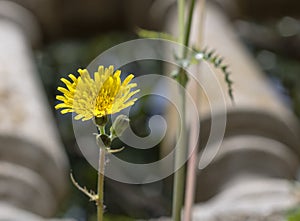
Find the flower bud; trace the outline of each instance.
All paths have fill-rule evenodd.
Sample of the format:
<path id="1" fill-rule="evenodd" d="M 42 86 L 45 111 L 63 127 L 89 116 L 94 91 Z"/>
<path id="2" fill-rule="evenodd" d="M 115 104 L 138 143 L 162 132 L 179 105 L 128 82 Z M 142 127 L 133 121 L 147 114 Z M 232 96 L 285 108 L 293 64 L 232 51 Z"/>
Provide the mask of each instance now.
<path id="1" fill-rule="evenodd" d="M 130 122 L 129 118 L 125 115 L 122 115 L 122 114 L 118 116 L 114 121 L 112 125 L 111 129 L 110 129 L 113 136 L 121 136 L 125 130 L 129 127 L 129 122 Z"/>
<path id="2" fill-rule="evenodd" d="M 98 135 L 97 138 L 97 143 L 99 147 L 100 145 L 100 147 L 104 145 L 106 147 L 110 147 L 111 145 L 111 140 L 109 136 L 105 134 L 100 134 L 102 135 Z"/>

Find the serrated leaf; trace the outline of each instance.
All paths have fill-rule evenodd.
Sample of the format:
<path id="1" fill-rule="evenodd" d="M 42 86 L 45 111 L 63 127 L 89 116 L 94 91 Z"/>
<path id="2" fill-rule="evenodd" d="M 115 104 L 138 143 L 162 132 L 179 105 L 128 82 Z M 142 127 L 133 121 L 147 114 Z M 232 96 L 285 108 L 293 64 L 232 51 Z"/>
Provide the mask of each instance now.
<path id="1" fill-rule="evenodd" d="M 234 102 L 233 90 L 232 86 L 233 82 L 230 78 L 230 74 L 231 74 L 228 70 L 228 65 L 223 64 L 223 57 L 220 56 L 215 53 L 215 50 L 208 50 L 206 47 L 204 50 L 200 50 L 195 48 L 193 48 L 194 52 L 193 56 L 194 58 L 195 59 L 190 61 L 198 61 L 198 63 L 202 60 L 207 62 L 213 65 L 214 68 L 221 70 L 224 75 L 224 79 L 227 85 L 228 90 L 228 94 L 232 102 Z"/>

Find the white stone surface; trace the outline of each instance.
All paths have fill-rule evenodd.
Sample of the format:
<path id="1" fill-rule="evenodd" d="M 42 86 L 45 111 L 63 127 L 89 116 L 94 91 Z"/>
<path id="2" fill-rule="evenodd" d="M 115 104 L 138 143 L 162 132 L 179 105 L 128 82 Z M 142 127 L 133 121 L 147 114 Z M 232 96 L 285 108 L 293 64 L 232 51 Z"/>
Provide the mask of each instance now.
<path id="1" fill-rule="evenodd" d="M 212 117 L 210 110 L 212 104 L 220 105 L 225 98 L 227 109 L 227 119 L 226 132 L 219 151 L 211 153 L 215 157 L 205 169 L 198 171 L 198 179 L 195 196 L 198 201 L 193 211 L 193 221 L 238 221 L 242 220 L 255 221 L 278 221 L 285 220 L 285 211 L 299 204 L 299 196 L 294 191 L 289 179 L 295 179 L 299 165 L 299 124 L 292 112 L 283 101 L 281 95 L 276 92 L 274 87 L 261 70 L 255 61 L 240 42 L 237 35 L 224 14 L 217 8 L 208 2 L 207 6 L 203 32 L 204 38 L 203 46 L 216 50 L 218 54 L 225 58 L 225 63 L 229 65 L 234 92 L 235 106 L 231 103 L 227 94 L 227 86 L 224 80 L 224 75 L 219 71 L 213 73 L 213 68 L 206 64 L 202 64 L 199 74 L 200 81 L 208 89 L 198 97 L 195 81 L 190 81 L 188 88 L 195 99 L 200 99 L 199 111 L 202 122 L 199 143 L 203 146 L 210 132 L 210 121 Z M 199 11 L 196 11 L 192 30 L 192 45 L 198 41 L 200 24 L 198 17 Z M 173 132 L 173 137 L 166 141 L 162 155 L 169 153 L 173 143 L 177 128 L 173 125 L 168 125 L 168 130 Z M 173 10 L 174 15 L 170 15 L 167 27 L 172 33 L 178 34 L 177 27 L 176 10 Z M 220 96 L 215 92 L 220 83 L 224 96 Z M 170 113 L 171 119 L 175 119 L 174 113 Z M 199 200 L 203 200 L 211 199 L 200 204 Z M 209 93 L 210 101 L 204 94 Z M 188 115 L 192 121 L 196 117 Z M 218 81 L 214 80 L 213 75 L 217 76 Z M 220 108 L 219 112 L 224 111 Z"/>
<path id="2" fill-rule="evenodd" d="M 54 125 L 50 110 L 47 102 L 35 67 L 28 36 L 24 31 L 30 29 L 24 29 L 12 19 L 8 18 L 4 15 L 0 15 L 0 166 L 0 201 L 4 200 L 18 207 L 35 213 L 44 216 L 50 216 L 54 214 L 60 201 L 66 192 L 68 173 L 68 162 L 58 135 L 57 130 Z M 0 212 L 0 220 L 6 219 Z M 27 20 L 24 18 L 25 26 Z M 17 11 L 11 13 L 17 13 Z"/>
<path id="3" fill-rule="evenodd" d="M 18 209 L 6 203 L 0 202 L 0 211 L 1 217 L 5 217 L 5 219 L 1 218 L 2 221 L 44 221 L 77 221 L 73 219 L 46 219 L 39 216 L 33 214 L 29 212 L 24 210 Z"/>
<path id="4" fill-rule="evenodd" d="M 226 221 L 237 220 L 243 220 L 246 216 L 251 220 L 281 220 L 285 215 L 288 210 L 293 208 L 299 204 L 299 195 L 295 194 L 296 189 L 289 181 L 277 179 L 263 178 L 244 177 L 239 180 L 234 181 L 221 193 L 206 203 L 196 205 L 193 210 L 193 221 L 204 220 L 209 221 L 222 220 Z"/>

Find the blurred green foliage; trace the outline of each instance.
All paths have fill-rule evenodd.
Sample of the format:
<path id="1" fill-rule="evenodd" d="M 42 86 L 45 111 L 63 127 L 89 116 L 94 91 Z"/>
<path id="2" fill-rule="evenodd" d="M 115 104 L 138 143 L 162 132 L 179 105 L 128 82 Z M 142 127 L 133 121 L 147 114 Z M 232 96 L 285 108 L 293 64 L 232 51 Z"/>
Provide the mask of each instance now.
<path id="1" fill-rule="evenodd" d="M 287 221 L 300 221 L 300 208 L 298 208 L 294 210 L 288 212 L 287 217 Z"/>

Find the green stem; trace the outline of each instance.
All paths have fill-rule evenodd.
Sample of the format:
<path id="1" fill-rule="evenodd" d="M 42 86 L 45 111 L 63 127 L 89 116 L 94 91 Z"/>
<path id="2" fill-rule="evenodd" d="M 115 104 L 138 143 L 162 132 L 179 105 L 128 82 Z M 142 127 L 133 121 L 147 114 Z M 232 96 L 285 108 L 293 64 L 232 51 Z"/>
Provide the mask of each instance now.
<path id="1" fill-rule="evenodd" d="M 183 204 L 184 200 L 184 196 L 185 174 L 185 165 L 182 165 L 182 163 L 185 162 L 186 156 L 187 143 L 186 136 L 186 119 L 185 114 L 186 116 L 185 100 L 185 96 L 182 92 L 181 95 L 181 111 L 180 109 L 181 117 L 181 136 L 178 140 L 179 148 L 176 149 L 175 158 L 175 169 L 180 168 L 175 172 L 174 177 L 173 202 L 173 206 L 172 215 L 174 221 L 180 221 L 181 219 L 181 211 Z M 180 167 L 181 164 L 182 166 Z"/>
<path id="2" fill-rule="evenodd" d="M 99 150 L 99 156 L 98 175 L 98 183 L 97 192 L 98 196 L 97 205 L 97 221 L 103 221 L 104 205 L 104 178 L 105 160 L 105 149 L 100 147 Z"/>
<path id="3" fill-rule="evenodd" d="M 106 152 L 105 147 L 101 147 L 99 144 L 99 153 L 98 172 L 97 191 L 97 197 L 98 195 L 97 204 L 97 221 L 103 221 L 104 205 L 104 183 L 105 157 Z M 100 134 L 105 134 L 105 126 L 98 126 Z"/>
<path id="4" fill-rule="evenodd" d="M 173 194 L 172 216 L 172 220 L 175 221 L 180 221 L 181 214 L 181 210 L 183 203 L 183 195 L 185 171 L 185 167 L 184 166 L 176 170 L 176 171 L 174 175 Z M 179 35 L 178 39 L 180 44 L 184 44 L 184 24 L 185 0 L 177 0 L 178 6 L 178 19 L 179 31 Z M 183 146 L 182 141 L 184 140 L 179 138 L 178 143 L 179 141 L 179 148 L 176 149 L 175 156 L 175 165 L 174 165 L 176 169 L 178 168 L 182 158 L 184 155 L 182 152 Z M 178 79 L 178 80 L 180 84 L 180 75 Z M 181 105 L 181 109 L 182 108 L 186 105 Z M 180 122 L 184 123 L 184 119 Z M 181 112 L 179 113 L 182 113 L 182 109 Z M 184 127 L 183 125 L 180 126 Z"/>
<path id="5" fill-rule="evenodd" d="M 186 157 L 187 147 L 187 141 L 186 118 L 186 98 L 185 91 L 180 90 L 181 98 L 181 121 L 182 133 L 181 137 L 178 137 L 179 148 L 176 149 L 175 158 L 175 169 L 179 168 L 174 175 L 173 201 L 172 210 L 172 221 L 181 221 L 181 210 L 183 206 L 184 198 L 185 173 L 185 164 L 180 168 L 180 164 L 185 161 Z M 187 48 L 189 44 L 190 35 L 193 15 L 195 4 L 195 0 L 192 0 L 189 10 L 189 12 L 186 29 L 184 29 L 184 20 L 185 0 L 178 0 L 178 4 L 179 32 L 180 30 L 179 39 L 179 43 L 184 44 L 185 48 L 182 53 L 183 53 L 182 58 L 184 59 L 187 55 Z M 186 72 L 183 67 L 180 67 L 178 81 L 184 88 L 186 85 Z"/>
<path id="6" fill-rule="evenodd" d="M 184 45 L 187 47 L 189 46 L 190 36 L 192 23 L 194 11 L 195 5 L 196 0 L 195 2 L 195 0 L 191 0 L 191 2 L 189 10 L 188 18 L 186 26 L 184 41 Z M 184 57 L 188 56 L 187 55 L 187 50 L 188 52 L 187 48 L 185 48 Z"/>
<path id="7" fill-rule="evenodd" d="M 184 44 L 184 31 L 185 31 L 184 27 L 185 23 L 184 25 L 185 18 L 184 20 L 185 15 L 184 17 L 185 11 L 185 0 L 177 0 L 178 6 L 178 19 L 179 31 L 179 35 L 178 40 L 180 44 Z"/>
<path id="8" fill-rule="evenodd" d="M 105 134 L 105 126 L 98 126 L 98 127 L 100 134 Z"/>

